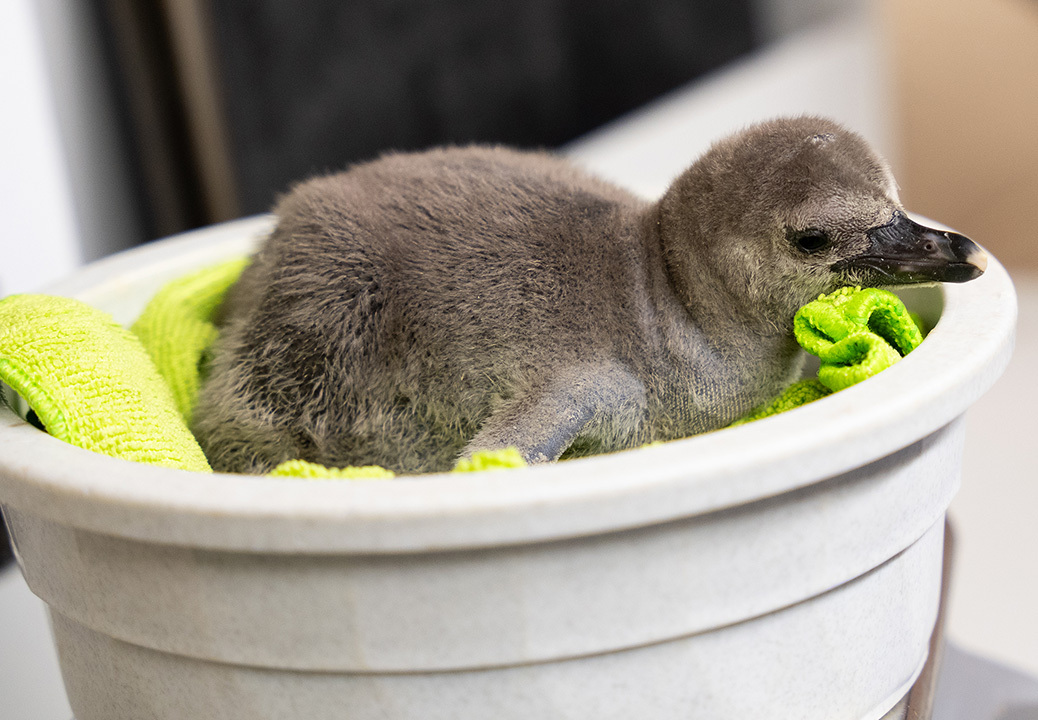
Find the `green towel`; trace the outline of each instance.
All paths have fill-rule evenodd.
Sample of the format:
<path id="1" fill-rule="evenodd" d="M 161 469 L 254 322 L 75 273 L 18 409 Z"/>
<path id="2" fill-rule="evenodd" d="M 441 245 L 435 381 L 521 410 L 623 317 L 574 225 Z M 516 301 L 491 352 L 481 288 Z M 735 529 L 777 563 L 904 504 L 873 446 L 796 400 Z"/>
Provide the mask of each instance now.
<path id="1" fill-rule="evenodd" d="M 830 390 L 817 379 L 806 379 L 793 384 L 775 399 L 736 421 L 729 426 L 732 427 L 744 424 L 780 413 L 806 404 L 831 394 Z"/>
<path id="2" fill-rule="evenodd" d="M 391 479 L 396 476 L 393 472 L 380 466 L 354 466 L 342 468 L 333 468 L 302 460 L 293 460 L 282 463 L 269 473 L 270 476 L 279 477 L 292 477 L 306 479 L 344 479 L 351 480 L 374 479 Z"/>
<path id="3" fill-rule="evenodd" d="M 294 460 L 280 464 L 269 474 L 272 476 L 314 479 L 391 479 L 396 476 L 393 472 L 379 466 L 357 466 L 341 468 L 332 468 L 322 465 L 301 460 Z M 457 473 L 479 472 L 489 470 L 519 468 L 527 465 L 517 448 L 512 447 L 494 451 L 479 451 L 473 454 L 471 458 L 461 458 L 450 472 Z"/>
<path id="4" fill-rule="evenodd" d="M 50 434 L 76 446 L 119 458 L 194 471 L 209 472 L 210 466 L 174 405 L 173 396 L 138 339 L 104 313 L 69 298 L 38 295 L 15 295 L 0 301 L 0 378 L 24 399 Z"/>
<path id="5" fill-rule="evenodd" d="M 794 317 L 794 334 L 799 344 L 807 351 L 819 357 L 821 361 L 817 380 L 805 380 L 794 384 L 773 401 L 732 424 L 739 425 L 803 405 L 867 379 L 893 364 L 918 346 L 922 339 L 919 322 L 893 293 L 882 289 L 846 287 L 819 298 L 801 308 Z"/>
<path id="6" fill-rule="evenodd" d="M 248 263 L 245 257 L 208 267 L 168 283 L 155 295 L 131 329 L 140 339 L 172 392 L 181 415 L 189 424 L 200 385 L 200 365 L 219 332 L 212 320 L 226 293 L 238 278 Z"/>
<path id="7" fill-rule="evenodd" d="M 456 473 L 477 472 L 487 470 L 517 468 L 523 467 L 527 465 L 517 448 L 511 447 L 500 450 L 494 451 L 477 451 L 469 458 L 461 458 L 451 471 Z"/>
<path id="8" fill-rule="evenodd" d="M 794 317 L 794 334 L 804 349 L 820 358 L 819 381 L 831 391 L 841 390 L 874 375 L 900 360 L 923 341 L 920 330 L 899 298 L 889 291 L 878 289 L 843 288 L 804 306 Z"/>

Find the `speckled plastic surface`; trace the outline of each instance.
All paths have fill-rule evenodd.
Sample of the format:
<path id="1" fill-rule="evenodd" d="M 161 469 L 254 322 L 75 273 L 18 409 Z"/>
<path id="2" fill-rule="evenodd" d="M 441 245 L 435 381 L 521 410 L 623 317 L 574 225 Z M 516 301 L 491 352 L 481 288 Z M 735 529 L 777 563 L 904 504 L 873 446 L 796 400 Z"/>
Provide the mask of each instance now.
<path id="1" fill-rule="evenodd" d="M 647 449 L 522 470 L 358 484 L 183 473 L 99 457 L 47 437 L 5 410 L 0 411 L 0 491 L 27 582 L 51 607 L 70 702 L 79 720 L 135 718 L 339 718 L 392 720 L 550 718 L 881 718 L 904 694 L 922 664 L 937 605 L 943 515 L 960 479 L 961 413 L 993 382 L 1008 361 L 1015 318 L 1013 286 L 994 261 L 981 279 L 964 285 L 914 290 L 908 302 L 941 321 L 917 351 L 879 376 L 814 404 L 745 426 Z M 248 249 L 270 221 L 260 218 L 209 229 L 96 263 L 58 288 L 130 321 L 163 280 Z"/>

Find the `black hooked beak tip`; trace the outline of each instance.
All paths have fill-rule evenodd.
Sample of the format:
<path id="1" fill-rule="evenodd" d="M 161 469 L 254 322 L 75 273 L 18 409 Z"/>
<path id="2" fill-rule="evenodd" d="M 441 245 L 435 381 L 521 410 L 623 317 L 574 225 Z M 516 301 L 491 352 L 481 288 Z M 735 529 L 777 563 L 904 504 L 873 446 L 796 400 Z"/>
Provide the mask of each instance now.
<path id="1" fill-rule="evenodd" d="M 987 268 L 987 254 L 976 243 L 961 234 L 936 230 L 917 224 L 901 212 L 897 212 L 891 222 L 867 231 L 870 247 L 861 255 L 840 261 L 833 266 L 833 270 L 857 269 L 874 271 L 884 284 L 903 284 L 933 282 L 965 282 L 979 277 Z"/>

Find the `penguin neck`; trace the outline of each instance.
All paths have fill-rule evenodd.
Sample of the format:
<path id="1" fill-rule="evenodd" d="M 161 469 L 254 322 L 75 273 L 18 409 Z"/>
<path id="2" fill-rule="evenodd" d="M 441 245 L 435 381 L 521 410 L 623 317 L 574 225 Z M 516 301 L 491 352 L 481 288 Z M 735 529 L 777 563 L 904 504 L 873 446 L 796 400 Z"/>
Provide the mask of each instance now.
<path id="1" fill-rule="evenodd" d="M 687 319 L 712 346 L 722 351 L 731 348 L 743 353 L 751 346 L 763 355 L 789 353 L 796 345 L 792 332 L 794 312 L 765 297 L 746 296 L 751 289 L 749 281 L 737 290 L 719 274 L 711 262 L 696 259 L 687 249 L 706 246 L 701 237 L 689 237 L 700 232 L 698 227 L 681 227 L 681 235 L 665 231 L 666 219 L 662 201 L 652 207 L 648 214 L 648 233 L 654 243 L 660 248 L 666 280 L 678 304 L 682 306 Z M 681 237 L 682 247 L 673 247 L 676 237 Z"/>

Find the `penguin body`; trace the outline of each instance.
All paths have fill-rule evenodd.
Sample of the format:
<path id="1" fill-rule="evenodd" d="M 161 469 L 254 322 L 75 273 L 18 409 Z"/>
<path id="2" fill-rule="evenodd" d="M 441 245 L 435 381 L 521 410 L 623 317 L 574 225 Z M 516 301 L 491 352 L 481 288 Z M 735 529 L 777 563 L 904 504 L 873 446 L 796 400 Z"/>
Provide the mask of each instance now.
<path id="1" fill-rule="evenodd" d="M 792 336 L 792 316 L 801 305 L 839 286 L 898 283 L 903 263 L 925 261 L 906 282 L 963 278 L 947 277 L 950 265 L 978 267 L 979 250 L 959 235 L 934 263 L 917 247 L 896 266 L 877 248 L 877 237 L 911 235 L 888 168 L 859 137 L 822 118 L 795 118 L 764 123 L 719 143 L 682 175 L 658 202 L 650 203 L 583 173 L 556 156 L 480 146 L 393 155 L 296 186 L 277 206 L 278 224 L 232 291 L 224 308 L 224 324 L 192 426 L 215 470 L 263 473 L 284 460 L 299 458 L 332 466 L 375 464 L 403 473 L 445 470 L 472 451 L 516 446 L 529 462 L 555 460 L 561 455 L 611 451 L 721 428 L 782 390 L 799 372 L 800 354 Z"/>

